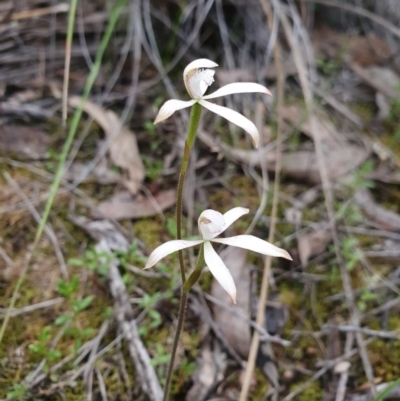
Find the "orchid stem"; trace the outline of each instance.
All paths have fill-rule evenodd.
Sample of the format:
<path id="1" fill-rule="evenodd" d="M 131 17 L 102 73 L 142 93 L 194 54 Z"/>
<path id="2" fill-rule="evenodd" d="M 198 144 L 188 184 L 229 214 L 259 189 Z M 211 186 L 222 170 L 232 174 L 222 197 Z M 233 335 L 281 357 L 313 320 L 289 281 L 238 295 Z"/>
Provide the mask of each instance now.
<path id="1" fill-rule="evenodd" d="M 182 239 L 182 216 L 183 192 L 184 182 L 189 162 L 191 149 L 196 136 L 201 114 L 201 104 L 195 103 L 192 107 L 191 112 L 187 139 L 186 139 L 184 151 L 177 189 L 177 205 L 176 210 L 177 238 L 178 240 Z M 180 297 L 178 317 L 178 322 L 173 344 L 170 361 L 167 374 L 164 393 L 163 401 L 168 401 L 174 362 L 179 341 L 183 326 L 185 316 L 187 301 L 187 293 L 183 289 L 186 282 L 186 276 L 183 257 L 183 252 L 179 250 L 179 262 L 182 281 L 182 288 Z"/>

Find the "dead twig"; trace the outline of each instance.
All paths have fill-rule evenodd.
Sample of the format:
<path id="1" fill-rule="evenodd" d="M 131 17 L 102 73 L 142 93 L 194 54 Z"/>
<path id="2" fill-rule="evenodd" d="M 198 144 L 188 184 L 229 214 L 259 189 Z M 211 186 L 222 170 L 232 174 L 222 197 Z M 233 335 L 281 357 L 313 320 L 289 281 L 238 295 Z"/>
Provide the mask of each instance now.
<path id="1" fill-rule="evenodd" d="M 150 361 L 150 357 L 140 338 L 133 310 L 129 300 L 125 285 L 118 270 L 118 259 L 116 259 L 112 252 L 117 250 L 128 251 L 129 244 L 125 237 L 121 234 L 111 222 L 106 220 L 89 222 L 85 217 L 74 218 L 74 222 L 79 225 L 98 241 L 95 248 L 101 254 L 108 255 L 106 259 L 101 262 L 106 263 L 109 267 L 107 275 L 112 296 L 113 296 L 116 309 L 116 317 L 125 339 L 127 343 L 129 352 L 136 369 L 137 374 L 143 390 L 147 395 L 151 401 L 160 401 L 162 398 L 162 390 L 155 371 Z"/>
<path id="2" fill-rule="evenodd" d="M 280 175 L 282 167 L 282 146 L 283 116 L 281 112 L 284 100 L 285 73 L 282 60 L 282 52 L 278 41 L 275 41 L 274 56 L 275 68 L 278 73 L 277 80 L 277 142 L 275 172 L 275 179 L 273 189 L 273 197 L 271 215 L 271 221 L 268 239 L 269 242 L 274 242 L 279 194 Z M 252 338 L 249 355 L 239 399 L 241 401 L 246 401 L 248 396 L 256 361 L 260 340 L 260 335 L 258 331 L 254 331 Z M 271 271 L 272 257 L 266 256 L 260 294 L 257 309 L 257 314 L 256 321 L 257 325 L 263 327 L 265 323 L 265 307 L 268 296 L 268 288 Z M 260 0 L 261 5 L 268 21 L 268 26 L 270 31 L 277 29 L 275 20 L 269 3 L 265 0 Z M 277 397 L 279 388 L 275 387 L 275 398 Z M 275 2 L 275 7 L 279 8 L 279 4 Z M 278 381 L 275 385 L 279 386 Z"/>
<path id="3" fill-rule="evenodd" d="M 58 298 L 57 298 L 30 305 L 17 309 L 13 309 L 10 314 L 10 317 L 14 317 L 17 316 L 36 311 L 37 310 L 46 308 L 54 306 L 59 304 L 63 302 L 64 298 L 60 297 Z M 3 317 L 5 314 L 7 309 L 4 308 L 0 308 L 0 317 Z"/>
<path id="4" fill-rule="evenodd" d="M 351 318 L 351 322 L 355 327 L 360 327 L 358 312 L 356 307 L 348 271 L 344 265 L 340 250 L 340 244 L 337 232 L 334 209 L 334 200 L 328 172 L 326 167 L 322 141 L 318 131 L 314 114 L 313 94 L 308 79 L 306 69 L 306 65 L 301 52 L 301 47 L 295 34 L 294 34 L 287 17 L 282 10 L 279 10 L 280 14 L 280 18 L 287 38 L 291 46 L 295 63 L 297 67 L 300 81 L 308 113 L 310 117 L 311 126 L 322 184 L 325 200 L 325 205 L 330 223 L 330 228 L 332 235 L 336 257 L 340 268 L 341 276 L 346 297 L 347 304 L 350 310 Z M 373 393 L 376 393 L 373 371 L 361 332 L 356 332 L 356 337 L 365 372 Z M 291 7 L 291 16 L 297 28 L 301 30 L 301 22 L 295 8 Z"/>
<path id="5" fill-rule="evenodd" d="M 381 338 L 383 339 L 398 340 L 400 339 L 399 333 L 395 331 L 390 332 L 386 331 L 379 331 L 361 327 L 356 327 L 349 325 L 329 325 L 329 324 L 324 326 L 324 329 L 334 329 L 342 332 L 346 332 L 351 333 L 360 332 L 369 336 Z"/>

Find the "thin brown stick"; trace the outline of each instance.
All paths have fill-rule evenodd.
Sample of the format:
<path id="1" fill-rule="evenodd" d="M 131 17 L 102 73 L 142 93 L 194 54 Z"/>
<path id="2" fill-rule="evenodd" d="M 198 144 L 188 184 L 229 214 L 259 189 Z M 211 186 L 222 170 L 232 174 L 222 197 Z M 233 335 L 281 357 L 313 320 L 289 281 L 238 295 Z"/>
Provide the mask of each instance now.
<path id="1" fill-rule="evenodd" d="M 315 118 L 313 115 L 313 95 L 308 81 L 305 63 L 299 47 L 287 17 L 284 13 L 280 11 L 280 17 L 287 39 L 291 45 L 295 64 L 298 70 L 299 77 L 307 109 L 310 119 L 314 142 L 325 200 L 325 205 L 330 223 L 330 228 L 333 240 L 336 257 L 338 262 L 347 303 L 351 317 L 351 324 L 356 327 L 360 327 L 358 312 L 355 303 L 354 294 L 352 290 L 349 274 L 344 264 L 340 249 L 340 245 L 336 225 L 335 215 L 333 206 L 334 202 L 332 190 L 324 157 L 322 140 L 318 131 Z M 361 332 L 356 332 L 355 334 L 364 369 L 372 390 L 373 394 L 376 394 L 373 371 L 372 367 Z M 296 19 L 296 11 L 293 9 L 293 18 Z"/>
<path id="2" fill-rule="evenodd" d="M 277 109 L 278 113 L 277 124 L 277 143 L 275 173 L 275 178 L 273 190 L 273 195 L 270 230 L 268 239 L 269 243 L 274 241 L 279 194 L 279 187 L 282 162 L 282 141 L 283 117 L 281 111 L 284 99 L 284 91 L 285 79 L 282 58 L 281 49 L 277 40 L 274 49 L 274 58 L 276 71 L 278 72 L 277 81 Z M 239 400 L 246 401 L 248 396 L 249 391 L 256 360 L 260 339 L 260 332 L 254 331 L 253 335 L 247 364 Z M 268 286 L 271 269 L 272 258 L 267 256 L 265 262 L 257 313 L 256 321 L 257 325 L 263 327 L 265 320 L 265 307 L 268 296 Z M 260 0 L 261 5 L 265 13 L 270 31 L 272 31 L 274 22 L 273 14 L 269 3 L 265 0 Z"/>

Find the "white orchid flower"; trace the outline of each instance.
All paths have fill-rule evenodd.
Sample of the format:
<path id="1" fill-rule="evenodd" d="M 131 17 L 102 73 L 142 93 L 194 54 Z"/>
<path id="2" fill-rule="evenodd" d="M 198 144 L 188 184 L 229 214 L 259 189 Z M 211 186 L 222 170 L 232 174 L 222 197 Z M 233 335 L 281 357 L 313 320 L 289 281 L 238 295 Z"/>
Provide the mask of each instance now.
<path id="1" fill-rule="evenodd" d="M 234 110 L 206 101 L 210 99 L 237 93 L 254 93 L 256 92 L 271 95 L 270 91 L 265 87 L 256 83 L 247 83 L 243 82 L 237 83 L 232 83 L 224 86 L 212 94 L 204 95 L 207 89 L 214 81 L 215 70 L 209 70 L 219 65 L 209 59 L 199 59 L 190 63 L 185 69 L 183 75 L 184 83 L 189 94 L 192 100 L 184 101 L 173 99 L 164 103 L 159 112 L 154 122 L 156 124 L 170 117 L 175 111 L 189 107 L 197 102 L 204 107 L 221 116 L 245 130 L 251 137 L 254 145 L 257 149 L 259 142 L 259 133 L 255 125 L 245 117 Z"/>
<path id="2" fill-rule="evenodd" d="M 288 252 L 268 242 L 251 235 L 239 235 L 227 238 L 216 238 L 240 217 L 248 213 L 249 209 L 240 207 L 236 207 L 223 214 L 210 209 L 202 212 L 198 220 L 198 225 L 202 238 L 199 240 L 174 240 L 166 242 L 154 250 L 150 255 L 145 267 L 145 269 L 152 267 L 164 257 L 174 252 L 198 245 L 203 243 L 204 249 L 204 261 L 215 278 L 224 289 L 230 296 L 235 304 L 236 302 L 236 287 L 232 277 L 228 269 L 213 248 L 211 242 L 235 246 L 257 252 L 266 255 L 285 258 L 291 260 L 292 259 Z"/>

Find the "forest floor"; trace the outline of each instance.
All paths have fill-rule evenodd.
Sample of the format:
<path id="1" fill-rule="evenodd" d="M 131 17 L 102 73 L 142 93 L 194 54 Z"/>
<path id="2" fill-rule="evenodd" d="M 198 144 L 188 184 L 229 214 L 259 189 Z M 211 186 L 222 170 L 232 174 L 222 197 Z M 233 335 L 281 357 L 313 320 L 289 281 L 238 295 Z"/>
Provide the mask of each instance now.
<path id="1" fill-rule="evenodd" d="M 254 324 L 265 261 L 260 256 L 237 249 L 217 249 L 236 281 L 239 301 L 234 306 L 207 270 L 191 292 L 172 385 L 172 400 L 238 400 L 253 331 L 259 330 L 262 340 L 248 399 L 367 401 L 400 376 L 400 71 L 387 40 L 369 31 L 337 32 L 318 20 L 311 28 L 295 9 L 281 9 L 299 16 L 292 37 L 282 28 L 274 45 L 281 50 L 283 69 L 270 54 L 260 62 L 258 54 L 266 54 L 271 36 L 267 28 L 268 10 L 258 5 L 240 19 L 240 6 L 190 2 L 182 9 L 172 1 L 158 7 L 144 0 L 141 9 L 133 1 L 119 16 L 76 130 L 41 240 L 34 244 L 68 136 L 81 105 L 84 89 L 112 11 L 100 1 L 79 4 L 71 49 L 69 98 L 62 101 L 68 12 L 66 3 L 40 1 L 21 9 L 7 1 L 0 5 L 0 215 L 0 399 L 33 400 L 160 400 L 147 389 L 164 385 L 177 320 L 180 280 L 177 256 L 172 255 L 150 270 L 142 270 L 149 254 L 157 246 L 176 237 L 176 189 L 188 115 L 184 111 L 155 126 L 153 122 L 161 103 L 172 97 L 188 100 L 181 75 L 186 65 L 197 57 L 218 61 L 213 89 L 238 80 L 265 83 L 274 95 L 268 100 L 252 95 L 227 97 L 226 105 L 241 112 L 257 124 L 263 141 L 257 151 L 242 131 L 204 109 L 183 197 L 185 238 L 198 235 L 196 222 L 202 210 L 209 208 L 224 212 L 238 205 L 251 211 L 230 229 L 230 234 L 244 234 L 251 224 L 253 234 L 267 240 L 271 224 L 276 224 L 275 243 L 289 252 L 294 261 L 273 259 L 263 328 Z M 282 167 L 278 192 L 273 193 L 277 159 Z M 142 352 L 151 363 L 139 366 L 133 350 Z M 284 83 L 284 103 L 277 107 L 280 77 Z M 189 272 L 194 266 L 195 252 L 184 253 Z M 255 23 L 263 39 L 250 37 L 248 26 Z M 155 371 L 157 383 L 145 381 L 142 371 Z M 272 197 L 278 198 L 277 214 L 271 216 Z M 68 106 L 65 127 L 62 116 L 63 104 Z M 313 93 L 312 108 L 305 93 Z M 391 395 L 400 399 L 400 386 Z"/>

